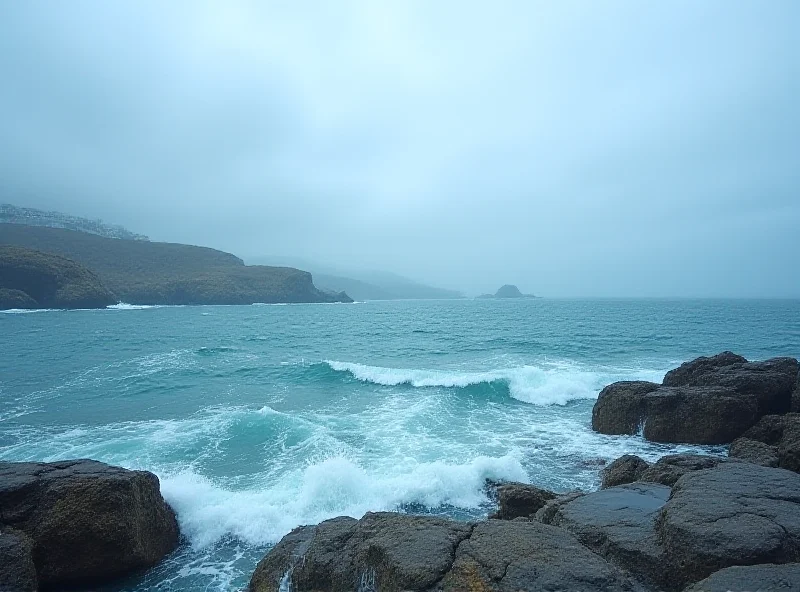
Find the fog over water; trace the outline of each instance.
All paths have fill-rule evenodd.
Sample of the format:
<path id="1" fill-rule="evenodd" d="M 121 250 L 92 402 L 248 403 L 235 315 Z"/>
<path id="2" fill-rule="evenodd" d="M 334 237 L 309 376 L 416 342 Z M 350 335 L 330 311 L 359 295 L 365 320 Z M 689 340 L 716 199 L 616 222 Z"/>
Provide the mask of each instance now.
<path id="1" fill-rule="evenodd" d="M 474 295 L 514 282 L 522 291 L 551 296 L 800 296 L 800 276 L 795 269 L 800 246 L 800 53 L 797 49 L 800 4 L 793 1 L 558 2 L 228 2 L 85 1 L 61 2 L 5 2 L 0 14 L 0 201 L 103 219 L 162 240 L 209 245 L 245 257 L 288 256 L 332 266 L 385 270 Z"/>

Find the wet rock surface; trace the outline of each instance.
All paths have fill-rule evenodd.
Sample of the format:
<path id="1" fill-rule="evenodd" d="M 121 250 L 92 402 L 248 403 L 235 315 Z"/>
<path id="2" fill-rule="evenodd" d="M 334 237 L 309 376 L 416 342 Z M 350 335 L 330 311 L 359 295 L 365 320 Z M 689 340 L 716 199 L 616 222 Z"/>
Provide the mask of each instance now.
<path id="1" fill-rule="evenodd" d="M 659 543 L 655 525 L 661 509 L 667 501 L 671 491 L 669 487 L 656 484 L 634 483 L 616 486 L 582 496 L 562 505 L 551 515 L 541 517 L 548 523 L 562 528 L 574 534 L 585 546 L 609 560 L 624 567 L 643 582 L 658 586 L 664 584 L 665 573 L 663 567 L 665 561 L 664 552 Z"/>
<path id="2" fill-rule="evenodd" d="M 132 471 L 91 460 L 75 460 L 50 463 L 18 463 L 0 462 L 0 522 L 5 530 L 11 528 L 24 534 L 32 542 L 31 555 L 40 586 L 49 588 L 100 583 L 155 564 L 176 547 L 178 540 L 178 527 L 174 513 L 161 496 L 158 478 L 150 472 Z"/>

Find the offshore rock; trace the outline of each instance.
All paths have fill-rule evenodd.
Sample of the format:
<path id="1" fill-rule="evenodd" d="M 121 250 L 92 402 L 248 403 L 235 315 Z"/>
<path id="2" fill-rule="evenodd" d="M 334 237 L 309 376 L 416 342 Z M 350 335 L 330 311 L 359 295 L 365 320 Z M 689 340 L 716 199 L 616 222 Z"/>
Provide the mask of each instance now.
<path id="1" fill-rule="evenodd" d="M 97 584 L 155 564 L 176 547 L 178 540 L 178 528 L 175 516 L 160 494 L 158 478 L 150 472 L 132 471 L 91 460 L 73 460 L 50 463 L 18 463 L 0 462 L 0 503 L 2 524 L 23 532 L 32 542 L 32 557 L 40 587 L 87 586 Z"/>

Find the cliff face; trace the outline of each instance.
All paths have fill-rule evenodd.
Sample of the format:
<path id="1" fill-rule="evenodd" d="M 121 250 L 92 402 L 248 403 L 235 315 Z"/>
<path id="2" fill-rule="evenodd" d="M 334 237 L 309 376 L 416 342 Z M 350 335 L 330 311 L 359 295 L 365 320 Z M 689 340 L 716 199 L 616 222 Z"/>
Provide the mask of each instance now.
<path id="1" fill-rule="evenodd" d="M 133 304 L 228 304 L 324 302 L 352 301 L 344 294 L 332 294 L 316 289 L 309 273 L 290 268 L 258 266 L 245 266 L 242 260 L 229 253 L 208 248 L 181 244 L 112 239 L 64 229 L 0 224 L 0 244 L 20 246 L 70 258 L 90 269 L 122 301 Z"/>
<path id="2" fill-rule="evenodd" d="M 63 257 L 17 247 L 0 247 L 0 308 L 102 308 L 117 302 L 116 298 L 101 282 L 96 275 L 77 263 Z"/>

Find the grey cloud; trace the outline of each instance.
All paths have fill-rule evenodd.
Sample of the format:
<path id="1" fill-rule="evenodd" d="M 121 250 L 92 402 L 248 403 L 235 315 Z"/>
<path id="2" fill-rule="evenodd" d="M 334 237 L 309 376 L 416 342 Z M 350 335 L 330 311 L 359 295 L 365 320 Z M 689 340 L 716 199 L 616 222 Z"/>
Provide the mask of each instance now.
<path id="1" fill-rule="evenodd" d="M 98 2 L 7 2 L 0 10 L 0 187 L 3 201 L 106 219 L 159 239 L 210 245 L 245 256 L 288 255 L 342 266 L 384 269 L 476 294 L 510 281 L 536 294 L 579 296 L 800 296 L 800 278 L 791 270 L 800 249 L 800 57 L 794 36 L 800 21 L 800 8 L 794 1 L 752 2 L 448 2 Z"/>

